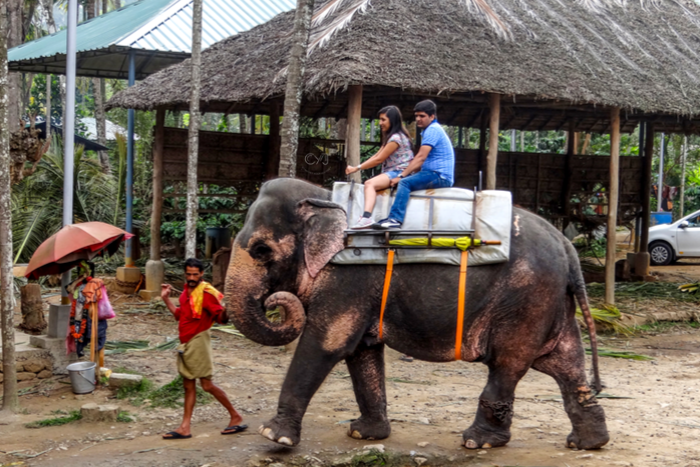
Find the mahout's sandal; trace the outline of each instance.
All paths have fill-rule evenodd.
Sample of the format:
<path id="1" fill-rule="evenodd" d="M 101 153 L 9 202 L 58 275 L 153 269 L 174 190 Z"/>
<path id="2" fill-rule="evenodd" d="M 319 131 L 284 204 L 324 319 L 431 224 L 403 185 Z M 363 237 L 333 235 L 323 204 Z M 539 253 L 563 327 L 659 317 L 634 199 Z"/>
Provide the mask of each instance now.
<path id="1" fill-rule="evenodd" d="M 168 440 L 187 439 L 192 438 L 192 435 L 183 435 L 175 431 L 171 431 L 163 435 L 162 437 L 164 440 Z"/>
<path id="2" fill-rule="evenodd" d="M 226 435 L 239 433 L 244 431 L 249 427 L 246 425 L 234 425 L 228 427 L 220 433 L 223 435 Z"/>

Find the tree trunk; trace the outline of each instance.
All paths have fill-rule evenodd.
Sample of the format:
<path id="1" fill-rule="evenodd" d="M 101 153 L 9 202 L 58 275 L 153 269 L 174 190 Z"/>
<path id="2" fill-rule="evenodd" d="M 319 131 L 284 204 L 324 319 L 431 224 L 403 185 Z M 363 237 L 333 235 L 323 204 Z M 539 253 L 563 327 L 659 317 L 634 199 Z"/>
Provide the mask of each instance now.
<path id="1" fill-rule="evenodd" d="M 9 16 L 6 5 L 0 4 L 0 320 L 2 336 L 3 394 L 3 411 L 14 413 L 18 411 L 19 405 L 17 390 L 13 319 L 13 303 L 12 248 L 10 167 L 11 160 L 9 150 L 10 130 L 8 126 L 8 117 L 10 112 L 8 98 L 7 47 L 6 41 Z"/>
<path id="2" fill-rule="evenodd" d="M 21 109 L 21 74 L 16 72 L 9 74 L 7 94 L 8 98 L 8 123 L 10 132 L 16 131 L 20 127 Z M 6 4 L 8 18 L 9 30 L 5 34 L 7 41 L 6 45 L 7 49 L 13 48 L 23 43 L 23 36 L 22 32 L 23 24 L 22 20 L 23 0 L 4 0 Z"/>
<path id="3" fill-rule="evenodd" d="M 24 286 L 20 289 L 21 295 L 21 306 L 22 322 L 19 327 L 28 333 L 38 334 L 46 328 L 47 324 L 44 316 L 43 303 L 41 296 L 41 289 L 39 284 L 32 283 Z"/>
<path id="4" fill-rule="evenodd" d="M 295 177 L 296 169 L 298 142 L 300 109 L 303 94 L 303 79 L 311 21 L 313 13 L 314 0 L 298 0 L 295 14 L 292 46 L 287 71 L 287 77 L 281 134 L 280 162 L 279 175 L 283 177 Z"/>
<path id="5" fill-rule="evenodd" d="M 202 0 L 194 0 L 193 7 L 192 40 L 191 75 L 192 90 L 190 104 L 190 111 L 188 147 L 187 207 L 186 236 L 186 258 L 196 258 L 196 231 L 198 212 L 198 183 L 197 178 L 200 117 L 200 91 L 201 83 L 200 79 L 201 57 L 202 9 Z"/>

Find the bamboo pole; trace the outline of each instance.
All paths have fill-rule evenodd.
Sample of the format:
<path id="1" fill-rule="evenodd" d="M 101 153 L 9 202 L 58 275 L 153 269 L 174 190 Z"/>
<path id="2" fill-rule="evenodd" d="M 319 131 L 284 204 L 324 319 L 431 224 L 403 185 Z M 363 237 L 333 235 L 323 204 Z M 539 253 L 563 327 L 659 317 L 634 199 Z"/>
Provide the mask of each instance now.
<path id="1" fill-rule="evenodd" d="M 165 109 L 160 106 L 156 112 L 156 119 L 155 136 L 153 156 L 153 196 L 151 220 L 151 234 L 150 259 L 154 261 L 160 261 L 161 239 L 161 230 L 163 199 L 163 163 L 164 141 Z"/>
<path id="2" fill-rule="evenodd" d="M 620 143 L 620 110 L 617 106 L 610 110 L 610 120 L 611 132 L 610 141 L 611 145 L 610 164 L 610 174 L 608 198 L 607 235 L 606 257 L 605 270 L 605 304 L 614 305 L 615 301 L 615 273 L 616 251 L 616 234 L 619 188 L 619 165 Z"/>
<path id="3" fill-rule="evenodd" d="M 360 163 L 360 143 L 361 125 L 362 99 L 363 89 L 362 85 L 352 85 L 348 87 L 348 111 L 347 124 L 346 147 L 346 161 L 349 166 L 358 166 Z M 360 171 L 350 175 L 350 179 L 357 183 L 361 183 L 361 176 Z"/>
<path id="4" fill-rule="evenodd" d="M 280 146 L 281 142 L 280 137 L 280 108 L 278 104 L 272 104 L 270 114 L 269 141 L 269 148 L 266 167 L 266 179 L 269 180 L 277 177 L 280 163 Z"/>
<path id="5" fill-rule="evenodd" d="M 686 177 L 686 165 L 688 149 L 688 138 L 686 134 L 684 137 L 682 152 L 681 175 L 680 203 L 680 212 L 679 218 L 684 217 L 684 196 Z"/>
<path id="6" fill-rule="evenodd" d="M 90 307 L 91 327 L 91 340 L 90 349 L 91 361 L 97 363 L 98 355 L 98 350 L 97 352 L 98 344 L 98 331 L 98 311 L 97 302 L 91 302 L 89 306 Z M 96 373 L 99 374 L 99 369 L 96 369 Z"/>
<path id="7" fill-rule="evenodd" d="M 500 109 L 500 104 L 501 98 L 500 94 L 493 93 L 489 94 L 490 122 L 489 147 L 487 157 L 486 190 L 496 190 L 496 175 L 499 137 Z"/>

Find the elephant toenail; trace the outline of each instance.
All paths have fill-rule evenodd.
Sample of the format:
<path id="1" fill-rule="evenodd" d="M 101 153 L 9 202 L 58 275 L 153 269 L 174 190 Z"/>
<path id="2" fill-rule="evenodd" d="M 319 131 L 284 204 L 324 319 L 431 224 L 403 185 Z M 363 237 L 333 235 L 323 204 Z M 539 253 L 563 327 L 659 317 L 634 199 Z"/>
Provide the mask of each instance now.
<path id="1" fill-rule="evenodd" d="M 493 448 L 492 447 L 492 445 L 488 444 L 490 443 L 486 443 L 482 445 L 482 448 L 487 449 Z"/>
<path id="2" fill-rule="evenodd" d="M 265 425 L 261 425 L 258 429 L 258 433 L 261 434 L 263 434 L 263 431 L 265 427 L 263 426 Z"/>
<path id="3" fill-rule="evenodd" d="M 355 438 L 356 439 L 362 439 L 362 436 L 359 431 L 355 430 L 353 431 L 352 432 L 351 437 Z"/>
<path id="4" fill-rule="evenodd" d="M 280 444 L 286 445 L 289 446 L 293 446 L 293 442 L 287 437 L 281 437 L 276 441 Z"/>
<path id="5" fill-rule="evenodd" d="M 269 439 L 274 441 L 274 437 L 271 428 L 265 428 L 261 434 L 265 437 Z"/>
<path id="6" fill-rule="evenodd" d="M 478 444 L 473 440 L 469 439 L 470 440 L 465 441 L 465 447 L 469 449 L 475 449 L 479 448 Z"/>

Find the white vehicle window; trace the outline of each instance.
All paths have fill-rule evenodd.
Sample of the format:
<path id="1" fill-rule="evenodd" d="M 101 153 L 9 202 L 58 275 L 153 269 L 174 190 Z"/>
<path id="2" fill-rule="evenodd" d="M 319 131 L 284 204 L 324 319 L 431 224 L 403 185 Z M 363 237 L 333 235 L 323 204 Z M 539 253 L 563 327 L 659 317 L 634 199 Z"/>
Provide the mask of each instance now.
<path id="1" fill-rule="evenodd" d="M 700 216 L 698 216 L 691 218 L 687 219 L 688 225 L 690 227 L 700 227 Z"/>

